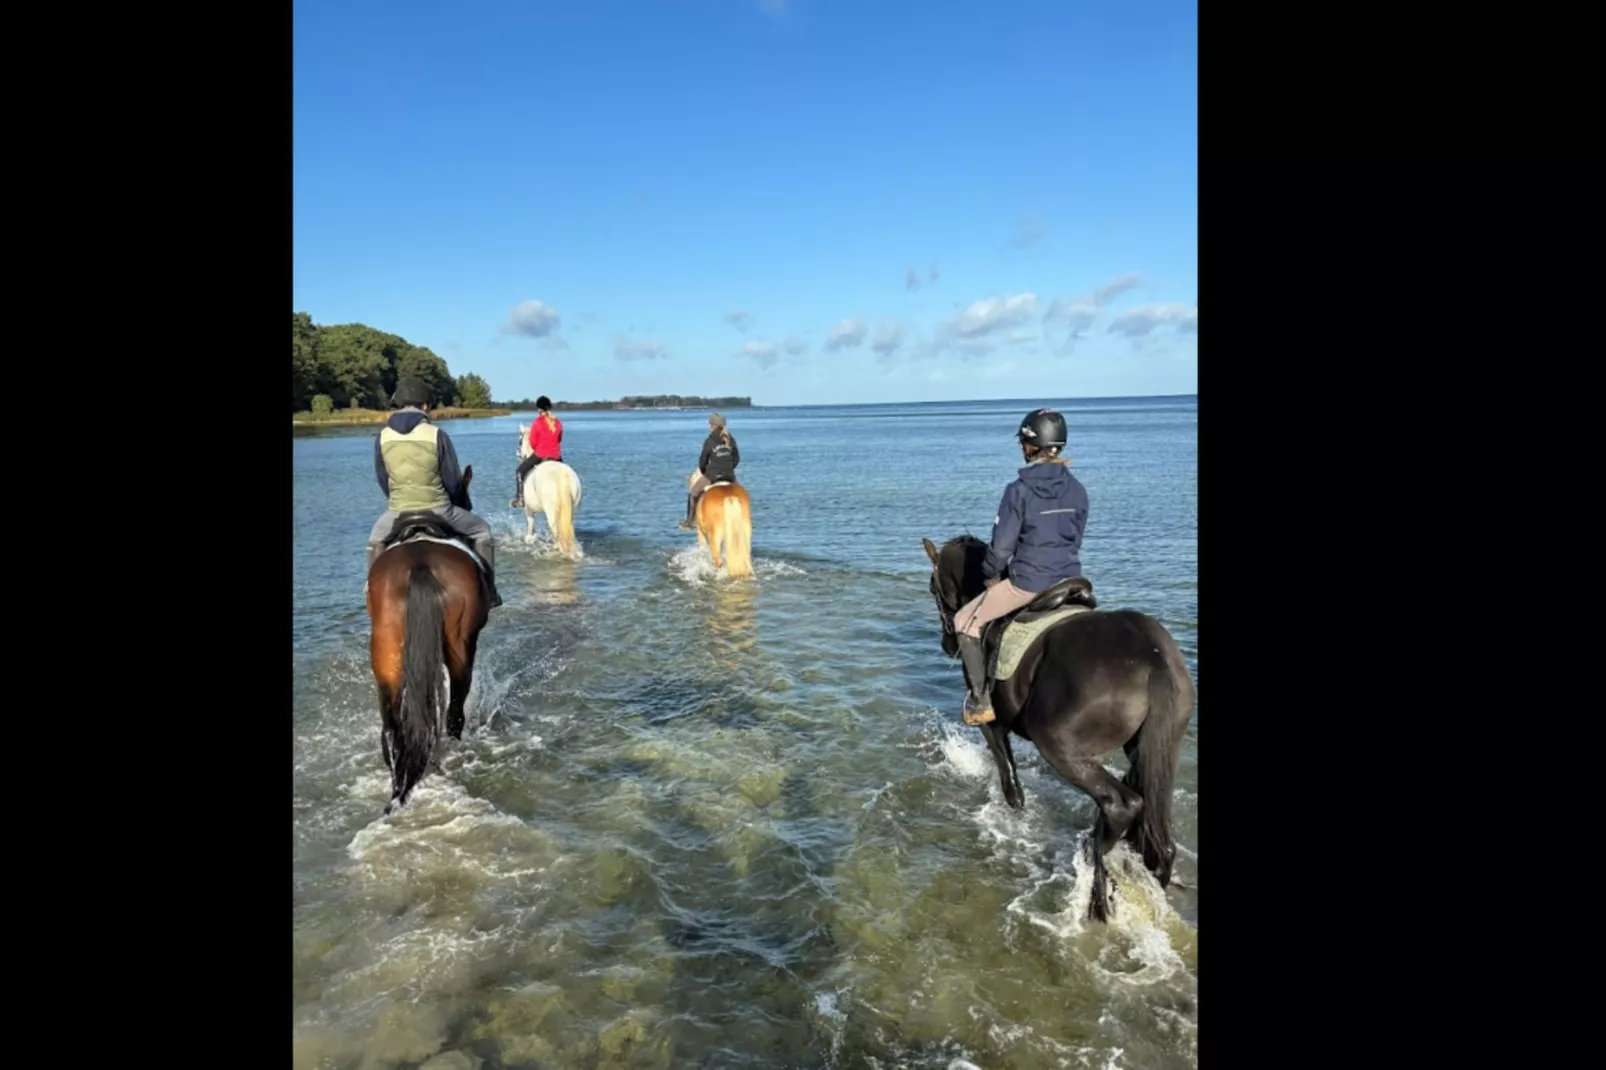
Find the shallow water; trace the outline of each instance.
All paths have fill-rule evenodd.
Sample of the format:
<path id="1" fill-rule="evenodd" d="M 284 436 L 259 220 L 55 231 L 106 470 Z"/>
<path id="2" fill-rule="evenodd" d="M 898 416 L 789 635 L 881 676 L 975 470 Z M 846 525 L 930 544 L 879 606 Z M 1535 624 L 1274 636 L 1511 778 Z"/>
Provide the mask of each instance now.
<path id="1" fill-rule="evenodd" d="M 961 671 L 943 656 L 921 539 L 988 533 L 999 495 L 1019 464 L 1011 431 L 1035 401 L 731 412 L 754 512 L 755 583 L 726 581 L 676 526 L 705 426 L 704 413 L 564 413 L 566 458 L 583 479 L 579 564 L 523 542 L 523 515 L 509 510 L 518 417 L 443 423 L 475 474 L 474 503 L 499 533 L 499 583 L 505 602 L 483 634 L 465 734 L 397 818 L 379 820 L 387 795 L 362 600 L 364 535 L 384 504 L 372 475 L 372 428 L 295 439 L 295 1061 L 297 1068 L 480 1067 L 1186 1067 L 1196 1066 L 1196 719 L 1189 732 L 1175 801 L 1181 887 L 1162 893 L 1123 847 L 1110 861 L 1120 887 L 1113 925 L 1082 923 L 1089 890 L 1079 849 L 1094 808 L 1017 740 L 1027 810 L 1009 811 L 979 733 L 958 723 Z M 1071 426 L 1070 456 L 1092 499 L 1083 563 L 1104 607 L 1129 605 L 1154 614 L 1176 635 L 1196 675 L 1196 402 L 1191 398 L 1061 403 Z"/>

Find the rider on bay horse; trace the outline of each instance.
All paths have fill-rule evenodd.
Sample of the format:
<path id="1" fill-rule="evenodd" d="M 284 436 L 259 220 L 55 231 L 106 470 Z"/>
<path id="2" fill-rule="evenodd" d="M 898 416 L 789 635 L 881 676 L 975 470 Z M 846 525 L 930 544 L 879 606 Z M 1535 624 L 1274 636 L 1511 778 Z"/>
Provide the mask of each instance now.
<path id="1" fill-rule="evenodd" d="M 740 454 L 736 442 L 727 430 L 725 417 L 717 412 L 708 417 L 710 432 L 703 444 L 698 464 L 698 475 L 688 490 L 686 518 L 678 525 L 683 530 L 692 530 L 696 503 L 703 491 L 716 482 L 735 482 L 735 470 L 740 462 Z"/>
<path id="2" fill-rule="evenodd" d="M 375 523 L 368 538 L 368 564 L 371 568 L 400 512 L 429 511 L 470 542 L 485 565 L 492 609 L 502 604 L 494 582 L 494 538 L 486 521 L 456 503 L 463 500 L 462 473 L 450 436 L 431 423 L 425 411 L 431 400 L 429 386 L 417 377 L 400 379 L 392 400 L 398 407 L 375 440 L 375 470 L 380 489 L 387 497 L 387 507 Z"/>
<path id="3" fill-rule="evenodd" d="M 510 502 L 510 508 L 524 508 L 523 487 L 525 478 L 532 469 L 544 461 L 561 461 L 562 424 L 551 412 L 551 401 L 543 394 L 536 402 L 537 416 L 530 426 L 528 440 L 532 453 L 519 464 L 516 475 L 515 496 Z"/>
<path id="4" fill-rule="evenodd" d="M 994 721 L 982 642 L 983 627 L 989 622 L 1029 605 L 1038 595 L 1061 580 L 1082 576 L 1079 555 L 1090 504 L 1085 486 L 1068 470 L 1069 459 L 1059 456 L 1068 439 L 1066 420 L 1052 409 L 1036 409 L 1024 418 L 1016 431 L 1026 465 L 1004 490 L 982 571 L 988 587 L 955 615 L 959 649 L 968 687 L 962 718 L 968 726 Z"/>

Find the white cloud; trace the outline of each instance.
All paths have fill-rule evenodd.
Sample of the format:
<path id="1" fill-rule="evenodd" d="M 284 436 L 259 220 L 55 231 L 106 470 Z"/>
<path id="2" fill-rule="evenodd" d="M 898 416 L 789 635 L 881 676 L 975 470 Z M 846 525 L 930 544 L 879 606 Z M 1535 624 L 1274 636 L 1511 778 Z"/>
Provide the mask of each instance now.
<path id="1" fill-rule="evenodd" d="M 560 326 L 561 318 L 557 310 L 537 300 L 532 299 L 521 302 L 511 310 L 508 321 L 503 328 L 506 332 L 534 338 L 545 338 L 555 333 Z"/>
<path id="2" fill-rule="evenodd" d="M 1062 351 L 1069 352 L 1076 342 L 1085 338 L 1088 331 L 1110 301 L 1140 284 L 1142 278 L 1136 273 L 1129 273 L 1118 277 L 1089 294 L 1071 298 L 1055 298 L 1044 317 L 1044 322 L 1062 324 L 1068 331 Z"/>
<path id="3" fill-rule="evenodd" d="M 614 345 L 614 355 L 616 359 L 627 362 L 660 359 L 667 357 L 666 347 L 662 341 L 657 339 L 634 339 L 624 335 L 616 335 Z"/>
<path id="4" fill-rule="evenodd" d="M 778 362 L 780 354 L 779 347 L 771 342 L 763 340 L 755 340 L 744 343 L 737 356 L 750 359 L 761 368 L 770 368 Z"/>
<path id="5" fill-rule="evenodd" d="M 825 345 L 826 349 L 831 351 L 859 346 L 868 332 L 868 320 L 863 316 L 854 316 L 842 320 L 829 332 Z"/>
<path id="6" fill-rule="evenodd" d="M 1134 339 L 1147 336 L 1157 329 L 1169 326 L 1174 328 L 1178 333 L 1192 333 L 1197 331 L 1197 307 L 1176 303 L 1172 304 L 1142 306 L 1131 309 L 1115 318 L 1108 327 L 1109 333 L 1118 333 Z"/>
<path id="7" fill-rule="evenodd" d="M 903 343 L 903 325 L 896 321 L 884 321 L 878 325 L 870 346 L 881 362 L 886 363 L 891 361 Z"/>
<path id="8" fill-rule="evenodd" d="M 725 315 L 724 319 L 739 331 L 745 331 L 752 318 L 750 314 L 744 310 L 733 310 Z"/>

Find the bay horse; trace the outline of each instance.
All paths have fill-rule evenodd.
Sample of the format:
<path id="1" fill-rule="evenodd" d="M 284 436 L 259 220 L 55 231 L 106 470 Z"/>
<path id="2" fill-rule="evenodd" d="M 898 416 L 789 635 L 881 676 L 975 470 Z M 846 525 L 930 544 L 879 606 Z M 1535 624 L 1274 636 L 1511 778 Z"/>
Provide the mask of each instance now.
<path id="1" fill-rule="evenodd" d="M 484 569 L 468 543 L 430 512 L 400 513 L 369 571 L 366 605 L 371 622 L 370 662 L 378 690 L 381 719 L 381 752 L 392 779 L 392 795 L 383 812 L 387 816 L 404 806 L 427 770 L 442 735 L 461 740 L 479 636 L 488 619 L 490 601 Z M 464 469 L 460 508 L 473 509 L 468 496 L 472 465 Z"/>
<path id="2" fill-rule="evenodd" d="M 582 485 L 577 473 L 562 461 L 546 460 L 535 466 L 525 477 L 522 490 L 527 527 L 526 542 L 534 540 L 534 514 L 542 513 L 560 553 L 572 560 L 577 559 L 573 518 L 582 501 Z M 529 425 L 520 424 L 517 455 L 520 463 L 533 453 L 529 443 Z"/>
<path id="3" fill-rule="evenodd" d="M 754 574 L 751 558 L 752 523 L 750 498 L 745 488 L 733 482 L 718 482 L 707 487 L 698 500 L 695 511 L 695 525 L 700 547 L 710 551 L 714 568 L 718 570 L 722 564 L 721 549 L 724 553 L 724 562 L 729 578 L 752 578 Z M 694 471 L 687 479 L 688 485 L 696 480 L 698 473 Z"/>
<path id="4" fill-rule="evenodd" d="M 1098 610 L 1088 581 L 1078 578 L 1054 585 L 1021 610 L 988 625 L 984 633 L 989 651 L 1018 616 L 1025 628 L 1033 616 L 1048 626 L 1019 650 L 1016 668 L 989 688 L 996 720 L 979 726 L 998 767 L 1006 802 L 1014 809 L 1025 807 L 1010 742 L 1011 733 L 1034 743 L 1045 761 L 1069 783 L 1092 798 L 1099 811 L 1090 838 L 1094 884 L 1088 915 L 1103 923 L 1109 916 L 1104 856 L 1125 839 L 1163 889 L 1170 885 L 1176 850 L 1171 831 L 1173 782 L 1180 762 L 1182 741 L 1195 705 L 1195 686 L 1175 639 L 1155 618 L 1132 609 Z M 948 541 L 940 550 L 928 538 L 921 541 L 933 567 L 929 587 L 938 605 L 944 654 L 958 656 L 954 615 L 985 588 L 982 565 L 988 544 L 965 534 Z M 1128 772 L 1119 781 L 1102 766 L 1102 759 L 1122 747 L 1131 762 Z M 1051 623 L 1045 615 L 1063 604 L 1075 607 L 1062 620 Z"/>

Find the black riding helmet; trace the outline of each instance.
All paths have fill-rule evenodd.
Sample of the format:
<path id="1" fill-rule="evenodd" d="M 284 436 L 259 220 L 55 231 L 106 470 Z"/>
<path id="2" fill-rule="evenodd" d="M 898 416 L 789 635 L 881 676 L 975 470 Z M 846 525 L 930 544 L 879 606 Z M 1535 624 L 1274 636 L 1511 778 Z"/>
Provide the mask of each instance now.
<path id="1" fill-rule="evenodd" d="M 547 396 L 543 395 L 536 400 L 536 407 L 538 411 L 547 412 L 551 410 L 551 404 L 550 400 Z"/>
<path id="2" fill-rule="evenodd" d="M 1038 447 L 1063 447 L 1068 441 L 1068 431 L 1065 419 L 1053 409 L 1042 408 L 1033 411 L 1024 418 L 1018 428 L 1017 437 L 1020 442 Z"/>
<path id="3" fill-rule="evenodd" d="M 416 377 L 404 377 L 398 383 L 392 399 L 393 403 L 400 407 L 412 406 L 423 407 L 431 403 L 431 394 L 428 384 Z"/>

